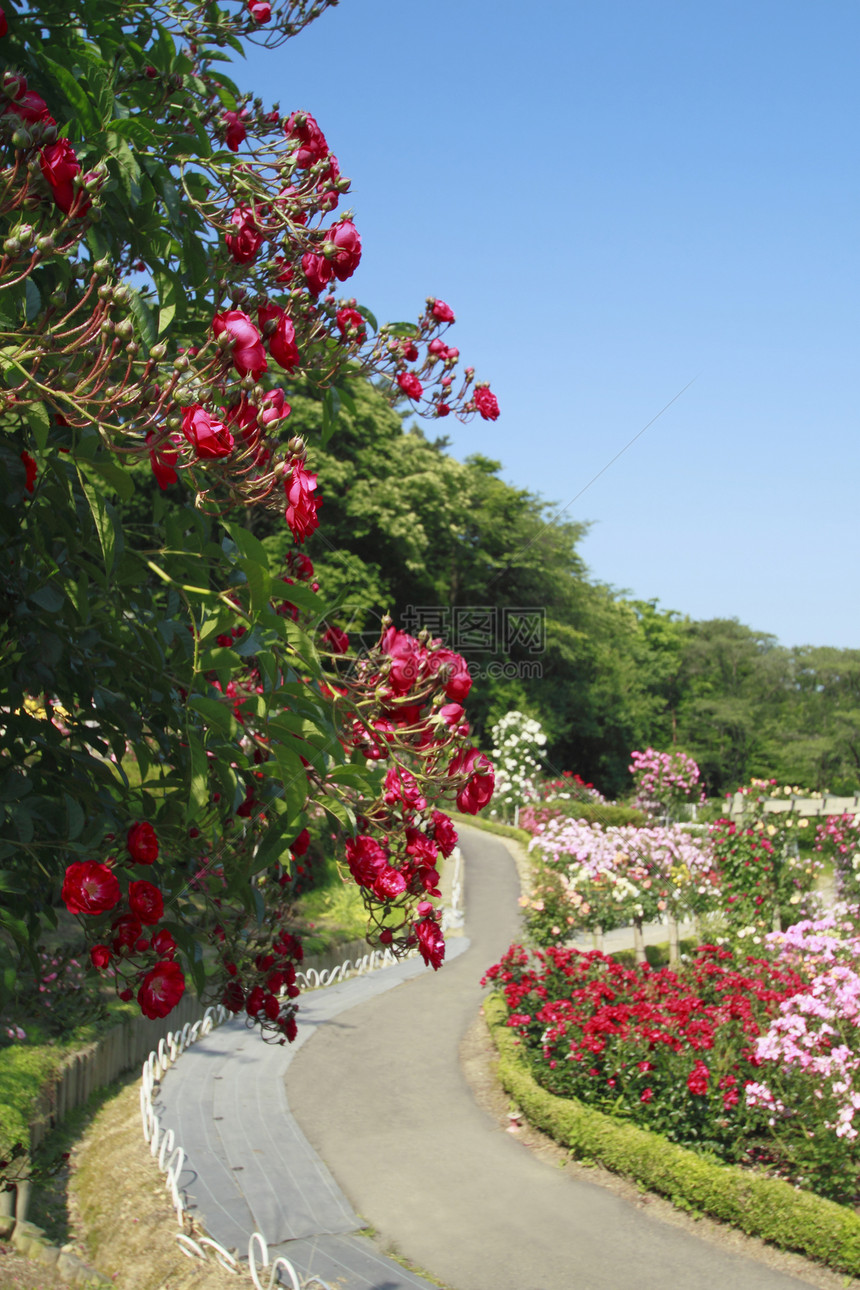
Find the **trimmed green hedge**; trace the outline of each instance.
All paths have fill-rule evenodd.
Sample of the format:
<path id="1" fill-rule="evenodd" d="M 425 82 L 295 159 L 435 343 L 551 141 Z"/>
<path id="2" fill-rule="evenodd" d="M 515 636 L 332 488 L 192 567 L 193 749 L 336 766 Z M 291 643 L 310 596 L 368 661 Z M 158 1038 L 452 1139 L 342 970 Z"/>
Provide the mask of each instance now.
<path id="1" fill-rule="evenodd" d="M 568 818 L 582 820 L 588 823 L 599 823 L 606 827 L 630 825 L 641 827 L 649 824 L 649 818 L 645 813 L 635 808 L 610 804 L 593 804 L 569 800 L 553 799 L 545 804 L 556 808 L 558 812 Z"/>
<path id="2" fill-rule="evenodd" d="M 794 1251 L 850 1276 L 860 1275 L 860 1215 L 848 1208 L 796 1188 L 787 1183 L 717 1162 L 715 1158 L 694 1153 L 650 1131 L 615 1120 L 575 1100 L 551 1095 L 536 1082 L 506 1023 L 507 1009 L 503 998 L 496 993 L 485 1001 L 484 1012 L 499 1055 L 498 1078 L 532 1124 L 578 1155 L 594 1161 L 681 1206 L 706 1214 L 786 1250 Z"/>

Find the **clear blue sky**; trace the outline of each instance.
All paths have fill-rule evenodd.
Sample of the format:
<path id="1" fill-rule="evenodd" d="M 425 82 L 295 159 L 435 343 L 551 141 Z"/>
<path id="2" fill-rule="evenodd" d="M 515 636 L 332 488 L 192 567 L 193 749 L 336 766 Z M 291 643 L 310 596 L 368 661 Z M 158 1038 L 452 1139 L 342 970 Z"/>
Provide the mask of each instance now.
<path id="1" fill-rule="evenodd" d="M 790 645 L 811 644 L 860 648 L 858 380 L 860 270 L 860 9 L 855 0 L 726 0 L 709 5 L 667 0 L 434 0 L 345 0 L 279 51 L 252 50 L 234 72 L 238 83 L 287 111 L 302 107 L 315 115 L 354 186 L 348 198 L 365 247 L 361 268 L 347 286 L 382 319 L 414 318 L 429 293 L 447 300 L 458 316 L 450 338 L 500 398 L 499 422 L 443 423 L 457 457 L 479 451 L 502 461 L 504 478 L 565 506 L 570 517 L 594 522 L 581 550 L 594 578 L 696 618 L 733 617 Z M 692 386 L 592 484 L 591 479 L 692 379 Z"/>

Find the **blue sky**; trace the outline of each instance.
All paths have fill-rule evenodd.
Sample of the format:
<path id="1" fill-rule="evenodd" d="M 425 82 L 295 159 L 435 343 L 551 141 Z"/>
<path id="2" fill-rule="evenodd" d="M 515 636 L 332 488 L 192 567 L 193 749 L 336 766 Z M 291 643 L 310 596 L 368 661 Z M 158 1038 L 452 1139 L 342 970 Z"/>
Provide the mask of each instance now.
<path id="1" fill-rule="evenodd" d="M 503 462 L 503 477 L 594 523 L 580 548 L 594 578 L 695 618 L 734 617 L 788 645 L 810 644 L 860 648 L 858 597 L 858 392 L 860 153 L 860 11 L 855 0 L 814 5 L 786 0 L 725 0 L 710 6 L 662 0 L 536 0 L 528 7 L 503 0 L 345 0 L 276 52 L 256 49 L 234 71 L 238 82 L 287 112 L 302 107 L 315 115 L 353 185 L 348 199 L 363 241 L 363 262 L 348 287 L 383 320 L 416 317 L 428 293 L 446 299 L 458 316 L 449 338 L 498 395 L 503 415 L 496 423 L 444 424 L 457 457 L 480 451 Z M 690 382 L 689 388 L 593 483 L 594 477 Z"/>

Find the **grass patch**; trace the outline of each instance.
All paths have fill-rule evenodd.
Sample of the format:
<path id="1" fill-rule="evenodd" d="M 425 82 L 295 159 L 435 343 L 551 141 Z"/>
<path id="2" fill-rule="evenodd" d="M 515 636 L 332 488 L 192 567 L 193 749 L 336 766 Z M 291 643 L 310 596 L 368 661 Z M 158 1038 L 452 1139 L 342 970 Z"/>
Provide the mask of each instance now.
<path id="1" fill-rule="evenodd" d="M 477 816 L 465 815 L 455 811 L 449 812 L 452 819 L 459 823 L 500 836 L 511 838 L 525 845 L 529 844 L 532 840 L 532 835 L 524 830 Z"/>

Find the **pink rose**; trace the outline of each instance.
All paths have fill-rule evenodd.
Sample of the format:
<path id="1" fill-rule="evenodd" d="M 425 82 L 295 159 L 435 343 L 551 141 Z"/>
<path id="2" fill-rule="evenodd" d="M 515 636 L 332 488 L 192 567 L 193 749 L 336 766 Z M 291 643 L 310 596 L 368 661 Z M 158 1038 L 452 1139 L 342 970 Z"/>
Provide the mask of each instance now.
<path id="1" fill-rule="evenodd" d="M 214 459 L 228 456 L 234 447 L 234 440 L 232 435 L 224 424 L 213 419 L 207 411 L 199 405 L 193 405 L 183 410 L 182 431 L 188 441 L 195 449 L 201 459 Z"/>
<path id="2" fill-rule="evenodd" d="M 248 315 L 239 310 L 230 310 L 214 317 L 212 327 L 216 338 L 226 334 L 232 340 L 231 357 L 237 372 L 241 376 L 251 375 L 256 379 L 268 368 L 261 336 Z"/>

